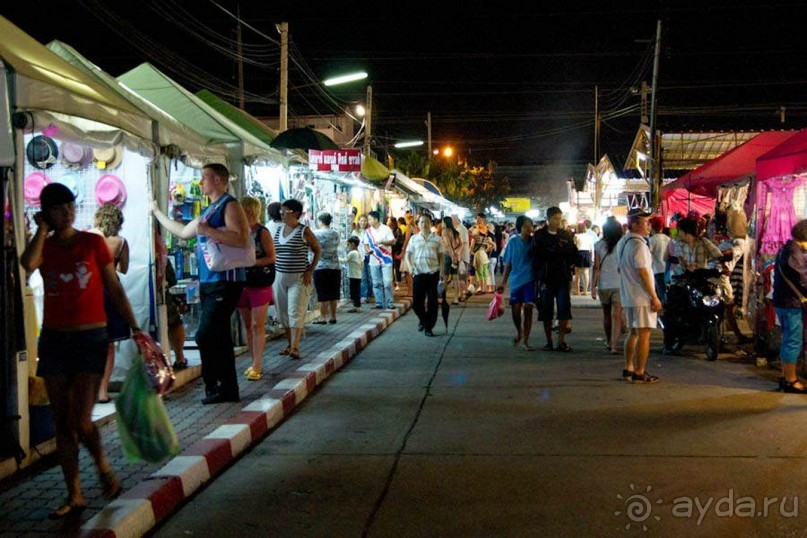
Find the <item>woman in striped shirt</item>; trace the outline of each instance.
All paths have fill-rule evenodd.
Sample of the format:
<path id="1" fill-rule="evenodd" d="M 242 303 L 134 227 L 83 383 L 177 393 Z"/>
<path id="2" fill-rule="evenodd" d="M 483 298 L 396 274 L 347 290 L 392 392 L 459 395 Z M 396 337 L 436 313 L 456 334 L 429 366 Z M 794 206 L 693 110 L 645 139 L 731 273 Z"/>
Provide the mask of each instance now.
<path id="1" fill-rule="evenodd" d="M 283 202 L 280 209 L 283 226 L 278 227 L 274 237 L 276 260 L 276 277 L 273 287 L 276 311 L 287 337 L 288 346 L 281 351 L 280 355 L 287 355 L 294 359 L 300 359 L 299 344 L 304 326 L 312 286 L 313 274 L 320 257 L 320 245 L 311 229 L 299 221 L 303 211 L 302 203 L 294 199 L 290 199 Z M 309 249 L 314 257 L 309 264 L 308 257 Z"/>

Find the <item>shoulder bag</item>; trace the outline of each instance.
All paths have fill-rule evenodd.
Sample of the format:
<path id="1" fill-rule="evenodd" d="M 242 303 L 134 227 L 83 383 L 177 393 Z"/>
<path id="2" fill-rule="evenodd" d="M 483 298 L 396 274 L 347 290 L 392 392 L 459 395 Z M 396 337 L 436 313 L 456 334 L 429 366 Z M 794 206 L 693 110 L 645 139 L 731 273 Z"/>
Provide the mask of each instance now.
<path id="1" fill-rule="evenodd" d="M 256 266 L 254 265 L 246 268 L 246 286 L 249 287 L 263 288 L 272 286 L 275 279 L 275 263 L 270 263 L 272 264 L 261 266 Z M 260 233 L 266 228 L 260 225 L 254 239 L 256 245 L 260 245 Z"/>

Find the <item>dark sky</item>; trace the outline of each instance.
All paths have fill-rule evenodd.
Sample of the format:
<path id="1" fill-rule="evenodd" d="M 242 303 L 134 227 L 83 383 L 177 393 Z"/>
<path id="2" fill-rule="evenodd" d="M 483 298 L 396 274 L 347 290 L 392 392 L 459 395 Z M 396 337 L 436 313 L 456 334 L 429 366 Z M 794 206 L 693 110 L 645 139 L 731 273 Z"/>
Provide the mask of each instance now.
<path id="1" fill-rule="evenodd" d="M 275 22 L 288 20 L 292 38 L 291 85 L 302 86 L 331 75 L 361 68 L 371 74 L 375 111 L 374 131 L 380 146 L 402 139 L 426 138 L 425 115 L 432 112 L 434 145 L 451 144 L 473 163 L 492 159 L 515 180 L 517 190 L 536 190 L 535 185 L 561 185 L 571 174 L 580 177 L 594 156 L 594 86 L 599 86 L 602 115 L 601 148 L 621 167 L 638 127 L 640 98 L 630 90 L 652 80 L 653 38 L 659 17 L 663 25 L 658 90 L 658 127 L 665 131 L 791 129 L 807 127 L 807 48 L 804 25 L 807 20 L 807 2 L 710 2 L 686 0 L 656 4 L 648 1 L 603 3 L 601 7 L 580 7 L 580 2 L 465 2 L 331 2 L 240 2 L 243 35 L 248 111 L 256 115 L 276 115 L 277 106 L 272 104 L 278 84 L 279 51 Z M 0 13 L 42 43 L 59 38 L 116 77 L 144 61 L 151 62 L 194 92 L 204 87 L 231 101 L 236 94 L 235 18 L 240 3 L 232 0 L 53 1 L 4 2 Z M 291 114 L 331 113 L 364 96 L 364 82 L 322 93 L 312 85 L 290 92 Z M 786 107 L 784 124 L 780 120 L 779 108 Z"/>

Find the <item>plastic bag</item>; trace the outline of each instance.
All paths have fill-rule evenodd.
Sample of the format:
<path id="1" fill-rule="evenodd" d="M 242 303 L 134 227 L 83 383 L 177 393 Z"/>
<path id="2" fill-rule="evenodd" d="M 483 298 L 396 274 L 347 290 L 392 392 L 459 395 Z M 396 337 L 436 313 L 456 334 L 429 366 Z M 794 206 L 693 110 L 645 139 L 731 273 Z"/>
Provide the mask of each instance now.
<path id="1" fill-rule="evenodd" d="M 175 379 L 175 375 L 169 362 L 165 354 L 155 340 L 149 335 L 142 332 L 133 334 L 132 338 L 138 347 L 138 350 L 143 360 L 145 371 L 152 387 L 155 392 L 160 395 L 164 395 L 172 390 Z"/>
<path id="2" fill-rule="evenodd" d="M 177 454 L 180 448 L 178 439 L 161 398 L 155 391 L 147 373 L 144 361 L 139 357 L 134 357 L 133 363 L 128 372 L 119 396 L 115 401 L 118 418 L 118 429 L 124 454 L 130 463 L 145 461 L 153 463 L 160 463 Z"/>
<path id="3" fill-rule="evenodd" d="M 504 308 L 502 305 L 502 292 L 495 292 L 486 312 L 486 319 L 489 321 L 496 319 L 504 314 Z"/>
<path id="4" fill-rule="evenodd" d="M 254 265 L 256 260 L 255 245 L 254 240 L 250 234 L 248 239 L 248 243 L 246 247 L 233 247 L 204 236 L 200 243 L 205 263 L 210 270 L 216 272 L 229 270 L 241 267 L 249 267 Z M 219 230 L 226 230 L 226 227 L 220 227 Z"/>

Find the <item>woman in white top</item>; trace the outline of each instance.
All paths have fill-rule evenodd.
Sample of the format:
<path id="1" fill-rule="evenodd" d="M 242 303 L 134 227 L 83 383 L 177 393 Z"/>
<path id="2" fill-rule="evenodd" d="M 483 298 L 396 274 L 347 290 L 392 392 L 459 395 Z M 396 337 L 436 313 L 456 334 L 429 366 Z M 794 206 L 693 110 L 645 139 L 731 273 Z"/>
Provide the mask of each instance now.
<path id="1" fill-rule="evenodd" d="M 574 237 L 578 252 L 574 280 L 572 288 L 572 294 L 577 295 L 586 295 L 589 291 L 589 271 L 592 265 L 592 254 L 594 243 L 592 235 L 588 233 L 584 223 L 582 222 L 577 225 L 577 232 Z"/>
<path id="2" fill-rule="evenodd" d="M 618 346 L 623 326 L 623 316 L 620 297 L 620 278 L 615 252 L 615 247 L 622 235 L 623 230 L 621 224 L 613 217 L 609 217 L 603 225 L 603 238 L 594 245 L 594 267 L 591 286 L 591 297 L 597 300 L 598 294 L 603 311 L 603 322 L 606 338 L 606 345 L 614 356 L 620 353 Z"/>

